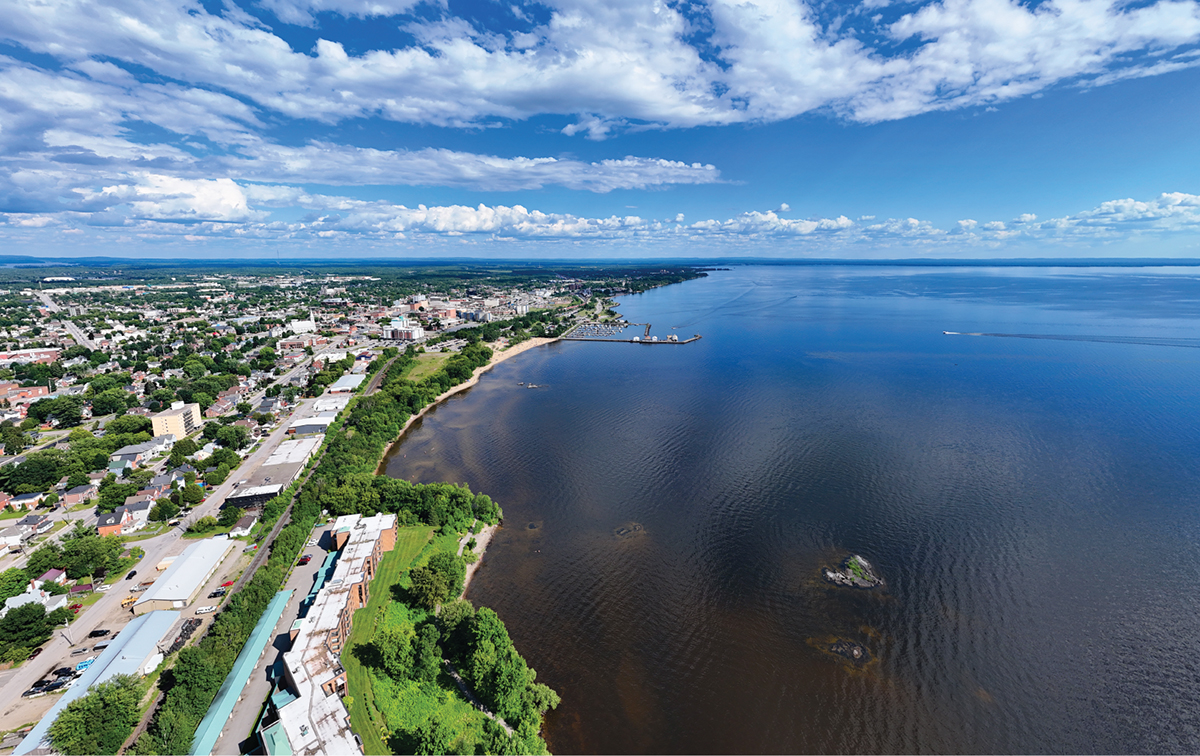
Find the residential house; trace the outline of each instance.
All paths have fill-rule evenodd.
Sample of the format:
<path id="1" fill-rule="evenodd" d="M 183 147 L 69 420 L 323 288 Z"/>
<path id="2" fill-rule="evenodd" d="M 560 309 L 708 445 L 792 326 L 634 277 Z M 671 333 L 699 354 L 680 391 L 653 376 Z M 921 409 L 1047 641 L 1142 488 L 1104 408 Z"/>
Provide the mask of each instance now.
<path id="1" fill-rule="evenodd" d="M 245 515 L 238 520 L 228 533 L 233 537 L 241 536 L 248 536 L 258 520 L 258 515 L 251 513 Z"/>
<path id="2" fill-rule="evenodd" d="M 118 508 L 118 510 L 111 513 L 106 513 L 99 515 L 97 526 L 99 536 L 117 535 L 121 535 L 126 527 L 132 526 L 133 518 L 132 514 L 122 508 Z"/>
<path id="3" fill-rule="evenodd" d="M 115 511 L 129 515 L 131 520 L 128 526 L 123 529 L 123 533 L 133 532 L 144 528 L 148 523 L 149 514 L 155 503 L 152 499 L 142 498 L 132 502 L 128 501 Z"/>
<path id="4" fill-rule="evenodd" d="M 39 589 L 43 587 L 45 582 L 52 582 L 61 585 L 65 585 L 67 581 L 67 577 L 65 571 L 58 569 L 52 569 L 33 580 L 33 586 Z"/>
<path id="5" fill-rule="evenodd" d="M 47 613 L 66 606 L 68 597 L 64 595 L 53 595 L 44 590 L 35 587 L 31 584 L 24 593 L 11 597 L 5 601 L 4 605 L 0 612 L 2 618 L 9 610 L 31 603 L 39 603 L 43 605 Z"/>
<path id="6" fill-rule="evenodd" d="M 28 515 L 17 522 L 17 526 L 25 529 L 30 533 L 35 535 L 44 533 L 50 530 L 53 526 L 53 522 L 47 514 L 35 514 Z"/>
<path id="7" fill-rule="evenodd" d="M 72 507 L 97 498 L 98 490 L 97 486 L 94 481 L 91 483 L 75 487 L 65 492 L 63 496 L 63 502 L 65 506 Z"/>
<path id="8" fill-rule="evenodd" d="M 232 412 L 236 404 L 236 397 L 227 396 L 218 399 L 203 412 L 206 418 L 216 418 Z"/>
<path id="9" fill-rule="evenodd" d="M 27 534 L 23 529 L 16 526 L 11 526 L 0 531 L 0 548 L 9 551 L 20 548 L 24 542 Z"/>
<path id="10" fill-rule="evenodd" d="M 16 511 L 25 510 L 31 510 L 35 508 L 46 498 L 47 494 L 43 492 L 35 492 L 14 496 L 8 504 Z"/>

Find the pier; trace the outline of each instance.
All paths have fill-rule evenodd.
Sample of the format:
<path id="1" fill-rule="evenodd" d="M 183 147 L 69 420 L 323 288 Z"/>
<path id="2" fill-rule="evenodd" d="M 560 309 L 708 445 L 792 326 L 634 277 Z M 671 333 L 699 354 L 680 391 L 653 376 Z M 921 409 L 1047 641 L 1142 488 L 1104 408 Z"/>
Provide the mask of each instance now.
<path id="1" fill-rule="evenodd" d="M 699 333 L 688 339 L 680 339 L 673 334 L 662 340 L 650 336 L 651 324 L 642 324 L 638 323 L 617 325 L 604 323 L 593 323 L 589 322 L 577 325 L 564 334 L 560 339 L 572 341 L 615 342 L 646 344 L 685 344 L 693 342 L 701 338 Z M 644 336 L 628 338 L 620 336 L 628 327 L 645 325 Z"/>
<path id="2" fill-rule="evenodd" d="M 644 340 L 638 337 L 630 338 L 596 338 L 563 336 L 561 340 L 577 341 L 584 342 L 610 342 L 633 343 L 651 345 L 672 344 L 677 345 L 691 343 L 703 337 L 699 334 L 697 334 L 692 337 L 685 340 L 678 339 L 672 340 Z"/>

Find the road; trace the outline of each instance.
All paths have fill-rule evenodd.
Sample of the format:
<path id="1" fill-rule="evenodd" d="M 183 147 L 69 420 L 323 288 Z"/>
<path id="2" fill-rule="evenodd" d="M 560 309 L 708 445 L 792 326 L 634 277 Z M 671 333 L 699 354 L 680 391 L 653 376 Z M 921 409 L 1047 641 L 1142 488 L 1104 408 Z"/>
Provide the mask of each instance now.
<path id="1" fill-rule="evenodd" d="M 96 346 L 94 342 L 87 338 L 83 331 L 74 323 L 68 320 L 60 320 L 61 323 L 78 344 L 90 350 L 95 350 Z M 64 309 L 56 303 L 54 301 L 49 294 L 43 291 L 38 291 L 37 296 L 45 306 L 48 311 L 52 313 L 59 313 Z"/>
<path id="2" fill-rule="evenodd" d="M 146 552 L 137 569 L 140 574 L 153 576 L 155 565 L 165 557 L 181 553 L 190 542 L 183 541 L 181 537 L 188 524 L 198 518 L 215 514 L 227 495 L 233 490 L 234 482 L 250 476 L 269 456 L 271 452 L 286 435 L 286 424 L 282 423 L 252 455 L 250 455 L 230 478 L 211 492 L 205 501 L 195 508 L 188 519 L 166 533 L 151 539 L 137 542 Z M 117 583 L 93 606 L 82 612 L 68 630 L 73 639 L 80 640 L 105 623 L 112 609 L 119 609 L 121 600 L 129 594 L 126 588 L 135 585 L 134 580 L 127 583 L 123 580 Z M 20 667 L 0 673 L 0 720 L 7 721 L 7 715 L 20 700 L 20 695 L 43 675 L 45 663 L 26 663 Z M 59 631 L 43 648 L 40 660 L 60 659 L 68 656 L 71 647 L 63 631 Z M 311 412 L 312 399 L 306 399 L 297 407 L 296 412 Z"/>
<path id="3" fill-rule="evenodd" d="M 0 673 L 0 721 L 6 722 L 21 701 L 20 695 L 44 675 L 48 660 L 68 659 L 71 648 L 79 644 L 68 641 L 67 632 L 74 641 L 83 641 L 91 631 L 109 623 L 110 615 L 121 613 L 120 602 L 136 583 L 122 580 L 117 583 L 95 604 L 82 612 L 68 630 L 59 630 L 44 647 L 38 660 Z M 186 520 L 162 535 L 135 543 L 146 552 L 136 569 L 142 575 L 155 575 L 154 568 L 164 557 L 180 554 L 189 543 L 182 540 L 182 534 L 190 524 L 201 517 L 215 514 L 236 483 L 251 476 L 285 437 L 288 424 L 281 420 L 280 424 L 226 481 L 211 491 L 204 502 L 195 508 Z M 316 399 L 303 399 L 290 417 L 303 417 L 315 414 L 311 408 Z M 298 364 L 288 375 L 303 367 Z M 284 613 L 294 618 L 294 613 Z"/>

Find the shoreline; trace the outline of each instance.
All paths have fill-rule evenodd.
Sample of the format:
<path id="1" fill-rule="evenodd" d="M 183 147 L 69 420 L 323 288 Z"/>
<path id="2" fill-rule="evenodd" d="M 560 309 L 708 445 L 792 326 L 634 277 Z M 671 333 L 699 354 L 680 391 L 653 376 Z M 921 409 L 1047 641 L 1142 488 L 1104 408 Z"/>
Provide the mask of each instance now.
<path id="1" fill-rule="evenodd" d="M 445 391 L 418 412 L 410 417 L 397 436 L 386 448 L 375 471 L 376 475 L 384 474 L 384 468 L 394 446 L 401 441 L 411 426 L 428 412 L 450 397 L 477 384 L 481 375 L 500 363 L 530 349 L 559 341 L 561 337 L 534 337 L 502 351 L 494 351 L 491 359 L 486 365 L 476 368 L 469 379 Z"/>
<path id="2" fill-rule="evenodd" d="M 469 534 L 461 540 L 459 552 L 460 556 L 465 552 L 465 545 L 472 537 L 476 538 L 478 560 L 466 566 L 463 589 L 458 598 L 464 600 L 475 572 L 479 569 L 483 562 L 483 558 L 492 537 L 501 524 L 488 526 L 473 536 Z"/>

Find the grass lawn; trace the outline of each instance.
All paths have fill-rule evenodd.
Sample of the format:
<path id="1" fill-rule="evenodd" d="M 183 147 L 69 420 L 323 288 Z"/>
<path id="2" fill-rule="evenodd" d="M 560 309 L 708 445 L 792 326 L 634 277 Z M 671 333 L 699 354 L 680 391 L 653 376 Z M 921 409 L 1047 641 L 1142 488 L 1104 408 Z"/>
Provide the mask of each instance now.
<path id="1" fill-rule="evenodd" d="M 356 645 L 369 642 L 374 635 L 376 619 L 391 600 L 391 587 L 405 574 L 415 557 L 421 553 L 433 532 L 429 526 L 398 528 L 395 547 L 385 555 L 370 586 L 370 597 L 367 605 L 355 613 L 350 636 L 341 655 L 341 661 L 347 672 L 348 695 L 346 701 L 351 717 L 352 729 L 363 739 L 364 751 L 368 756 L 392 753 L 384 742 L 386 725 L 375 699 L 368 670 L 362 666 L 351 650 Z"/>
<path id="2" fill-rule="evenodd" d="M 144 540 L 156 537 L 170 530 L 172 526 L 168 526 L 164 523 L 154 523 L 139 531 L 132 535 L 122 537 L 126 543 Z"/>
<path id="3" fill-rule="evenodd" d="M 199 533 L 186 530 L 182 538 L 186 539 L 202 539 L 223 534 L 228 534 L 233 527 L 235 523 L 228 526 L 218 526 L 210 530 Z"/>
<path id="4" fill-rule="evenodd" d="M 434 373 L 453 355 L 447 352 L 440 353 L 423 353 L 418 355 L 415 361 L 404 376 L 410 380 L 417 382 Z"/>
<path id="5" fill-rule="evenodd" d="M 10 508 L 5 508 L 0 514 L 0 520 L 15 519 L 23 517 L 27 512 L 19 510 L 13 510 Z"/>

